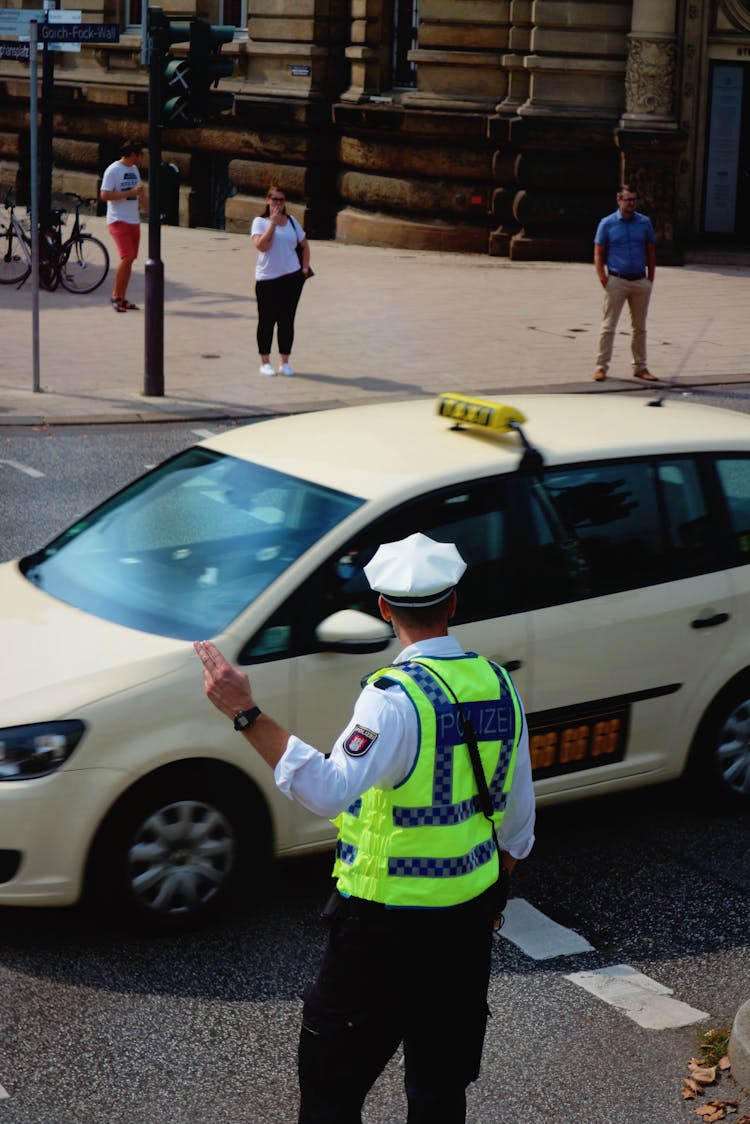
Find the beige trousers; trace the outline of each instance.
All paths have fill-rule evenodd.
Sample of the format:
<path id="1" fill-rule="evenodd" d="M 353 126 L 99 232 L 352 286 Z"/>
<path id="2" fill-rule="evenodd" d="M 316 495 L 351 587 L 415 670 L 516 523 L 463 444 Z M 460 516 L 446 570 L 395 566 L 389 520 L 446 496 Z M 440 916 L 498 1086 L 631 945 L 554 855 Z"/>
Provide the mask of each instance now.
<path id="1" fill-rule="evenodd" d="M 600 332 L 597 360 L 597 368 L 607 372 L 611 361 L 615 332 L 624 304 L 628 303 L 632 328 L 631 345 L 633 372 L 636 373 L 647 368 L 646 339 L 646 319 L 652 284 L 647 278 L 636 281 L 628 281 L 622 278 L 609 276 L 605 290 L 602 322 Z"/>

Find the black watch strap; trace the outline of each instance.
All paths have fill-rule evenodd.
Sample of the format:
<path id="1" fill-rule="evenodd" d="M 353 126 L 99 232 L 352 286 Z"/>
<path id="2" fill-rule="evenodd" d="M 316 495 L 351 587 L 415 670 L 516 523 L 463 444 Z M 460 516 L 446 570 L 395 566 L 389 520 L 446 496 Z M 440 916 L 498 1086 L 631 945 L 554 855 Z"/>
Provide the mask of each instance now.
<path id="1" fill-rule="evenodd" d="M 257 705 L 252 708 L 238 712 L 235 716 L 234 721 L 234 729 L 238 731 L 245 732 L 251 728 L 261 713 L 260 709 Z"/>

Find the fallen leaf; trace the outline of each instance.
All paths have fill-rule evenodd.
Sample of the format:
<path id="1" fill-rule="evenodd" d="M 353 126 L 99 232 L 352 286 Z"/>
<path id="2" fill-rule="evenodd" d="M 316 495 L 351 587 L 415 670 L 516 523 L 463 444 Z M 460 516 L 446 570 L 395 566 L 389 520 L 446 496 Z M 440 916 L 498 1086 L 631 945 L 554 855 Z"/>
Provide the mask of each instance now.
<path id="1" fill-rule="evenodd" d="M 691 1077 L 703 1085 L 711 1084 L 716 1081 L 716 1066 L 708 1067 L 695 1066 L 691 1068 Z"/>
<path id="2" fill-rule="evenodd" d="M 731 1063 L 728 1055 L 725 1054 L 718 1062 L 718 1067 L 723 1071 L 728 1071 L 731 1067 Z"/>
<path id="3" fill-rule="evenodd" d="M 705 1124 L 712 1124 L 725 1118 L 725 1112 L 719 1103 L 714 1101 L 701 1106 L 695 1110 L 697 1114 Z"/>
<path id="4" fill-rule="evenodd" d="M 704 1091 L 703 1086 L 693 1079 L 687 1076 L 683 1081 L 685 1087 L 692 1092 L 693 1095 L 702 1095 Z"/>

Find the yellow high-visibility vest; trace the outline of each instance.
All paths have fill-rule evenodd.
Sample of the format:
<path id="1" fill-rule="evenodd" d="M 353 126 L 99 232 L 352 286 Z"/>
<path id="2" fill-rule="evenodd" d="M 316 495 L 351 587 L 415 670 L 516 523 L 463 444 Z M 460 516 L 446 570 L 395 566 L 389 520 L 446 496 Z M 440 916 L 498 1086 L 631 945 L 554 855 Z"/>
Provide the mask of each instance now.
<path id="1" fill-rule="evenodd" d="M 339 832 L 334 873 L 341 893 L 396 906 L 448 907 L 469 901 L 487 889 L 498 879 L 498 860 L 490 824 L 478 807 L 477 786 L 463 733 L 461 711 L 472 720 L 497 827 L 502 821 L 513 774 L 522 721 L 519 699 L 507 672 L 484 658 L 470 654 L 454 658 L 420 658 L 376 671 L 365 682 L 399 683 L 416 708 L 420 734 L 418 754 L 410 775 L 394 789 L 371 788 L 333 821 Z"/>

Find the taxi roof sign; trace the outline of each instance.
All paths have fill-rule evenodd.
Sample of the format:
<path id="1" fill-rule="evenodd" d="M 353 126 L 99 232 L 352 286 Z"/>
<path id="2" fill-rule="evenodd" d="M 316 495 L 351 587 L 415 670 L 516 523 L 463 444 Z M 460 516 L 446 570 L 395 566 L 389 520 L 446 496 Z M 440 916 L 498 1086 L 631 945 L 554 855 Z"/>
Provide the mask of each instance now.
<path id="1" fill-rule="evenodd" d="M 468 396 L 456 393 L 445 393 L 438 396 L 437 413 L 441 416 L 452 419 L 455 423 L 472 425 L 501 433 L 510 432 L 514 429 L 513 424 L 524 424 L 527 419 L 523 413 L 514 407 L 498 402 Z"/>

